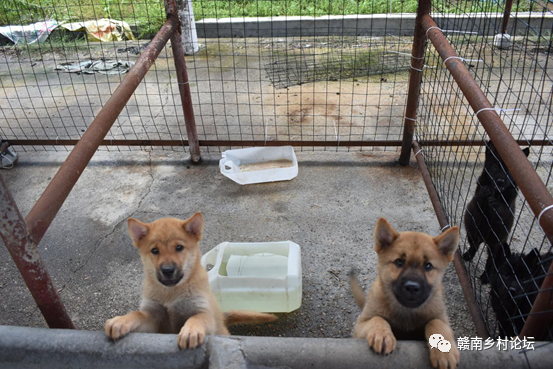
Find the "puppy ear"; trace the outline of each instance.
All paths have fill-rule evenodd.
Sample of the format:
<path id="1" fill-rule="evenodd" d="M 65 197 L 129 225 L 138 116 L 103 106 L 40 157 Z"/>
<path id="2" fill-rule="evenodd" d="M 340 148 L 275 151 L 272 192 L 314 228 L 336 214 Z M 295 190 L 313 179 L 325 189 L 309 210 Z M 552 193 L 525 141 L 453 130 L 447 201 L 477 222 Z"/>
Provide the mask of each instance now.
<path id="1" fill-rule="evenodd" d="M 440 251 L 443 255 L 447 256 L 450 261 L 453 260 L 454 252 L 457 250 L 459 242 L 459 229 L 456 225 L 445 232 L 438 236 L 433 238 L 434 243 L 435 243 Z"/>
<path id="2" fill-rule="evenodd" d="M 488 159 L 494 159 L 497 157 L 499 157 L 497 150 L 491 140 L 486 141 L 485 157 Z"/>
<path id="3" fill-rule="evenodd" d="M 538 264 L 541 260 L 539 253 L 539 251 L 537 248 L 533 248 L 528 254 L 522 256 L 524 263 L 519 263 L 521 266 L 521 269 L 523 269 L 522 273 L 517 273 L 517 275 L 524 273 L 528 273 L 527 270 L 533 270 Z"/>
<path id="4" fill-rule="evenodd" d="M 530 152 L 530 147 L 528 147 L 522 150 L 526 157 L 528 157 Z"/>
<path id="5" fill-rule="evenodd" d="M 187 233 L 196 237 L 198 241 L 202 239 L 204 222 L 202 214 L 198 212 L 183 222 L 183 227 Z"/>
<path id="6" fill-rule="evenodd" d="M 136 245 L 136 243 L 145 237 L 148 233 L 150 229 L 150 228 L 149 224 L 141 222 L 135 219 L 129 217 L 128 222 L 128 232 L 130 237 Z"/>
<path id="7" fill-rule="evenodd" d="M 373 234 L 375 243 L 375 251 L 378 253 L 383 249 L 389 246 L 396 240 L 399 235 L 393 228 L 385 218 L 379 218 Z"/>

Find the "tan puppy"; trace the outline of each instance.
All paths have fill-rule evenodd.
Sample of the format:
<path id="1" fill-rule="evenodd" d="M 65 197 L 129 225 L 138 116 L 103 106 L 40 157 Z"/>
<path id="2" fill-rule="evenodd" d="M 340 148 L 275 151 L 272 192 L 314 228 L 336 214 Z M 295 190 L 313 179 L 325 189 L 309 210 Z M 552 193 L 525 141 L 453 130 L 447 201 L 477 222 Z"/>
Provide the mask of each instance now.
<path id="1" fill-rule="evenodd" d="M 442 352 L 437 348 L 430 348 L 430 361 L 434 368 L 455 368 L 459 362 L 460 355 L 456 345 L 453 333 L 449 325 L 443 297 L 442 280 L 446 268 L 453 258 L 459 243 L 459 227 L 453 227 L 435 238 L 423 233 L 413 232 L 397 233 L 384 218 L 379 218 L 374 233 L 375 247 L 378 257 L 378 276 L 366 298 L 355 277 L 351 275 L 350 280 L 354 297 L 357 303 L 363 310 L 354 327 L 353 337 L 367 339 L 370 346 L 375 352 L 388 355 L 396 348 L 396 337 L 400 339 L 424 339 L 428 342 L 431 335 L 440 334 L 452 344 L 449 352 Z"/>
<path id="2" fill-rule="evenodd" d="M 198 212 L 185 221 L 173 218 L 163 218 L 149 224 L 130 218 L 128 222 L 128 231 L 134 245 L 139 250 L 145 273 L 140 310 L 108 320 L 105 325 L 105 333 L 109 338 L 118 339 L 131 332 L 170 333 L 178 333 L 178 346 L 183 349 L 196 347 L 202 344 L 206 336 L 211 334 L 228 335 L 227 325 L 241 323 L 268 322 L 276 320 L 275 315 L 243 311 L 231 311 L 223 314 L 218 307 L 209 285 L 207 273 L 200 263 L 201 255 L 199 247 L 204 225 L 202 214 Z"/>

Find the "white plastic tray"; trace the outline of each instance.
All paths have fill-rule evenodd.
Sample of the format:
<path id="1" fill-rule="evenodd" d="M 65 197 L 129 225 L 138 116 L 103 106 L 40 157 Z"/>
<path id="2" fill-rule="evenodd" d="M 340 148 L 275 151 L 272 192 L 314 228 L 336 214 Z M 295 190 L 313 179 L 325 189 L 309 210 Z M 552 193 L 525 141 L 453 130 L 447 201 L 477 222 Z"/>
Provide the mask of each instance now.
<path id="1" fill-rule="evenodd" d="M 223 175 L 242 185 L 249 184 L 290 180 L 294 178 L 298 175 L 298 164 L 296 156 L 292 146 L 283 146 L 281 147 L 258 147 L 232 150 L 228 150 L 222 153 L 222 158 L 220 161 L 220 170 Z M 257 164 L 276 161 L 278 160 L 284 160 L 292 162 L 292 167 L 268 169 L 244 172 L 240 168 L 241 165 Z"/>

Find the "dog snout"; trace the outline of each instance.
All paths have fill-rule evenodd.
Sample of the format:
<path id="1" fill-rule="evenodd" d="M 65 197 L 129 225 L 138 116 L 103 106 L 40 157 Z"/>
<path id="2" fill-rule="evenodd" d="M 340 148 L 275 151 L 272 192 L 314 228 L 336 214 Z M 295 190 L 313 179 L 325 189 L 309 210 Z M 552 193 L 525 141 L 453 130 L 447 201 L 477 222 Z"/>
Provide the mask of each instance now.
<path id="1" fill-rule="evenodd" d="M 157 277 L 159 282 L 166 286 L 172 286 L 177 284 L 182 279 L 183 275 L 182 269 L 181 271 L 176 264 L 163 264 L 158 267 L 157 273 Z"/>
<path id="2" fill-rule="evenodd" d="M 408 293 L 415 296 L 420 295 L 420 294 L 422 290 L 420 283 L 416 281 L 409 280 L 405 282 L 404 286 L 404 290 Z"/>
<path id="3" fill-rule="evenodd" d="M 405 276 L 397 280 L 393 287 L 396 298 L 404 307 L 415 308 L 420 306 L 427 300 L 432 288 L 425 280 L 417 276 Z"/>
<path id="4" fill-rule="evenodd" d="M 175 270 L 175 267 L 171 265 L 165 265 L 160 268 L 162 273 L 165 277 L 170 277 L 174 274 Z"/>

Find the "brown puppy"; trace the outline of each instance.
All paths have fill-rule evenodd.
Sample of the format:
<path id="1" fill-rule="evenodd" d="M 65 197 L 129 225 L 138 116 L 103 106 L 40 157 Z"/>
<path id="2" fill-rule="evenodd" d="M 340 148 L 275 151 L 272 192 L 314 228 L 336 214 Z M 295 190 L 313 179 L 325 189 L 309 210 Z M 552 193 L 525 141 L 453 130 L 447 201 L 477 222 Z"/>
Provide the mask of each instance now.
<path id="1" fill-rule="evenodd" d="M 455 368 L 459 361 L 459 354 L 452 331 L 449 325 L 443 297 L 442 280 L 447 265 L 452 261 L 459 242 L 459 227 L 453 227 L 436 237 L 416 232 L 407 232 L 397 233 L 384 218 L 380 218 L 374 231 L 375 249 L 378 255 L 378 276 L 366 298 L 355 277 L 351 275 L 350 280 L 354 297 L 357 303 L 363 310 L 354 327 L 353 337 L 367 339 L 370 346 L 375 352 L 388 355 L 396 348 L 396 337 L 403 339 L 424 339 L 428 342 L 431 335 L 440 334 L 452 344 L 448 354 L 431 347 L 430 355 L 431 365 L 436 368 Z"/>
<path id="2" fill-rule="evenodd" d="M 131 332 L 168 333 L 178 333 L 178 346 L 183 349 L 196 347 L 202 344 L 207 334 L 229 335 L 227 325 L 241 323 L 268 322 L 276 320 L 275 315 L 243 311 L 230 311 L 224 314 L 220 310 L 210 289 L 207 273 L 200 263 L 201 254 L 199 246 L 203 230 L 203 215 L 198 212 L 188 219 L 183 221 L 175 218 L 163 218 L 149 224 L 130 218 L 128 222 L 128 231 L 134 245 L 139 250 L 145 273 L 140 310 L 108 320 L 105 325 L 105 333 L 109 338 L 118 339 Z"/>

